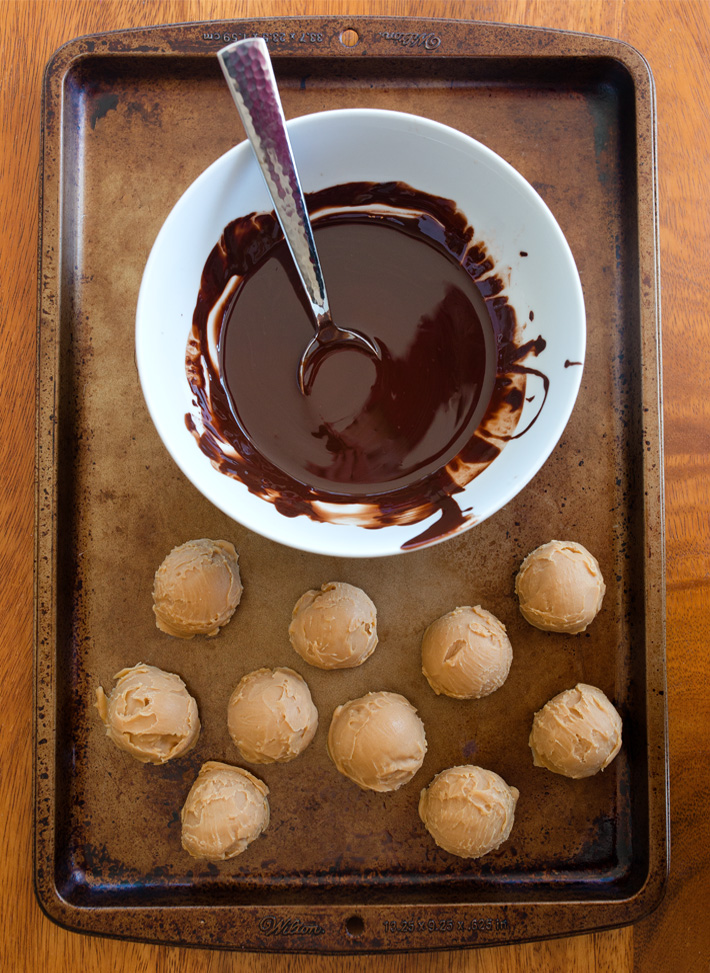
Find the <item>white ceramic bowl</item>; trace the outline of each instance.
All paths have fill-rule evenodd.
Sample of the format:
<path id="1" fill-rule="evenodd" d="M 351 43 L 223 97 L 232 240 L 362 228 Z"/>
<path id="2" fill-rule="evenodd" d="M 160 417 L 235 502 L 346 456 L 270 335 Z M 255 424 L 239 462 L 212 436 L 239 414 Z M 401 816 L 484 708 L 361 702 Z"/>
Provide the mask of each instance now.
<path id="1" fill-rule="evenodd" d="M 428 119 L 397 112 L 354 108 L 298 117 L 287 124 L 305 192 L 354 181 L 402 181 L 422 191 L 454 200 L 486 247 L 507 285 L 505 293 L 515 310 L 525 340 L 543 336 L 547 348 L 530 363 L 550 378 L 547 400 L 528 433 L 508 443 L 490 465 L 455 497 L 460 507 L 472 514 L 457 533 L 481 522 L 507 504 L 539 470 L 561 436 L 573 408 L 581 380 L 582 366 L 566 367 L 565 362 L 584 362 L 586 332 L 583 296 L 574 258 L 556 221 L 538 194 L 516 170 L 486 147 L 458 131 Z M 190 185 L 164 222 L 146 264 L 137 306 L 136 351 L 139 374 L 149 413 L 168 451 L 195 487 L 228 516 L 259 533 L 293 548 L 342 557 L 392 555 L 420 534 L 440 515 L 416 524 L 369 529 L 352 524 L 319 523 L 305 516 L 285 517 L 271 503 L 250 493 L 244 485 L 214 468 L 186 427 L 185 415 L 195 411 L 185 371 L 186 344 L 205 261 L 229 221 L 253 211 L 270 211 L 272 206 L 249 144 L 244 141 L 218 159 Z M 542 389 L 540 385 L 534 402 L 525 404 L 518 428 L 523 430 L 538 412 Z"/>

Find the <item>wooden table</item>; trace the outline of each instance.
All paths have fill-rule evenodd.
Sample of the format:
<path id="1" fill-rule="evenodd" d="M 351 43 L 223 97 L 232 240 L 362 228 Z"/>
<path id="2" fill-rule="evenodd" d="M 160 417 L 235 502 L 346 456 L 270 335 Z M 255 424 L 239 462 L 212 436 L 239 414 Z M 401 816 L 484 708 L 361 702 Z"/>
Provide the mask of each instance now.
<path id="1" fill-rule="evenodd" d="M 359 0 L 0 0 L 1 85 L 0 89 L 0 395 L 2 399 L 0 588 L 0 833 L 2 837 L 0 969 L 12 973 L 68 970 L 155 971 L 364 971 L 376 973 L 405 970 L 449 971 L 653 971 L 677 973 L 710 969 L 710 819 L 705 806 L 710 788 L 708 615 L 710 587 L 710 223 L 710 3 L 697 0 Z M 347 13 L 476 19 L 576 30 L 619 38 L 638 48 L 650 62 L 657 85 L 663 328 L 668 616 L 668 698 L 670 734 L 672 865 L 666 896 L 656 913 L 632 927 L 561 940 L 452 953 L 333 958 L 257 956 L 143 945 L 76 935 L 54 926 L 39 910 L 32 888 L 32 631 L 36 265 L 41 71 L 53 50 L 76 35 L 111 29 L 215 18 Z"/>

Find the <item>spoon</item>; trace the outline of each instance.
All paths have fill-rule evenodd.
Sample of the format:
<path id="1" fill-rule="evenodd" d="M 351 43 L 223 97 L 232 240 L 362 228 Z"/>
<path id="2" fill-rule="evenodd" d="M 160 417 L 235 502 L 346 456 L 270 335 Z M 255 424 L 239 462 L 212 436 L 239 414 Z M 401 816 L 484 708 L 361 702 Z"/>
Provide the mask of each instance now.
<path id="1" fill-rule="evenodd" d="M 230 45 L 217 52 L 221 67 L 264 178 L 278 219 L 308 299 L 315 333 L 300 358 L 298 372 L 298 384 L 303 395 L 309 394 L 317 370 L 326 354 L 339 346 L 346 345 L 380 359 L 381 352 L 376 342 L 357 331 L 338 327 L 332 319 L 321 267 L 303 194 L 286 128 L 284 115 L 266 42 L 261 38 L 248 38 Z"/>

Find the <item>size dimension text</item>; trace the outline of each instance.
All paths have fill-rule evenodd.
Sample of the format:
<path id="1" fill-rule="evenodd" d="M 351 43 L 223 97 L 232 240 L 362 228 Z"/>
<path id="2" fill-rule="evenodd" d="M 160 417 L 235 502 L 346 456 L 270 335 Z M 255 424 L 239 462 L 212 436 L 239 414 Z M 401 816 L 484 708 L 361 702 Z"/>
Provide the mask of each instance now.
<path id="1" fill-rule="evenodd" d="M 317 32 L 307 32 L 301 31 L 285 32 L 246 33 L 242 32 L 217 31 L 219 32 L 207 32 L 203 34 L 203 40 L 217 41 L 229 43 L 250 38 L 261 38 L 269 44 L 299 43 L 304 44 L 320 44 L 324 42 L 324 34 Z"/>
<path id="2" fill-rule="evenodd" d="M 410 934 L 416 932 L 430 934 L 438 933 L 475 932 L 488 932 L 509 930 L 510 926 L 506 918 L 490 918 L 456 919 L 452 918 L 430 919 L 409 917 L 396 920 L 384 920 L 383 925 L 386 933 L 397 933 Z"/>

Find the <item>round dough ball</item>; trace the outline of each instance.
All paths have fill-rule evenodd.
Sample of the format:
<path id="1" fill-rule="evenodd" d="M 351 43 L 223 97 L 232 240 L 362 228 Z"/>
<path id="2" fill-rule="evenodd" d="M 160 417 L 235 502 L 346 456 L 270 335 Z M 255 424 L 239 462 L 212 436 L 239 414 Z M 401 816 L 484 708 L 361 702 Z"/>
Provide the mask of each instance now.
<path id="1" fill-rule="evenodd" d="M 288 668 L 260 668 L 244 676 L 233 692 L 228 705 L 228 727 L 231 738 L 246 761 L 259 764 L 290 761 L 304 751 L 314 737 L 318 724 L 318 713 L 306 683 L 298 673 Z"/>
<path id="2" fill-rule="evenodd" d="M 512 647 L 503 624 L 492 614 L 479 606 L 473 607 L 459 607 L 432 622 L 426 630 L 422 640 L 422 671 L 434 692 L 459 699 L 477 699 L 488 695 L 501 687 L 507 678 L 513 658 Z"/>
<path id="3" fill-rule="evenodd" d="M 109 736 L 119 748 L 143 763 L 162 764 L 185 753 L 195 745 L 200 731 L 200 723 L 196 701 L 189 693 L 182 679 L 177 675 L 139 662 L 135 667 L 123 669 L 114 676 L 116 683 L 107 699 L 101 686 L 96 690 L 96 706 Z"/>
<path id="4" fill-rule="evenodd" d="M 535 766 L 545 767 L 552 772 L 576 779 L 592 776 L 609 765 L 621 748 L 622 721 L 617 711 L 603 692 L 595 687 L 580 683 L 574 687 L 557 695 L 535 714 L 529 741 Z"/>
<path id="5" fill-rule="evenodd" d="M 451 767 L 439 773 L 421 793 L 419 805 L 419 816 L 439 847 L 455 855 L 465 858 L 478 858 L 496 849 L 508 839 L 514 822 L 514 813 L 519 794 L 515 787 L 510 787 L 497 773 L 472 765 Z"/>
<path id="6" fill-rule="evenodd" d="M 207 761 L 202 767 L 189 792 L 181 812 L 182 832 L 182 846 L 192 857 L 221 862 L 239 855 L 267 828 L 271 816 L 267 796 L 270 790 L 263 782 L 242 768 L 214 761 Z"/>
<path id="7" fill-rule="evenodd" d="M 352 668 L 362 664 L 373 652 L 378 642 L 375 605 L 361 589 L 347 583 L 331 582 L 322 585 L 320 591 L 309 590 L 296 602 L 289 630 L 289 637 L 294 650 L 306 661 L 317 668 L 328 669 Z"/>
<path id="8" fill-rule="evenodd" d="M 516 578 L 515 589 L 523 616 L 533 626 L 544 631 L 576 634 L 585 630 L 599 612 L 606 589 L 598 562 L 580 543 L 552 540 L 536 549 L 525 558 Z"/>
<path id="9" fill-rule="evenodd" d="M 195 635 L 214 636 L 231 618 L 241 598 L 242 592 L 237 552 L 232 544 L 223 540 L 212 540 L 204 538 L 187 542 L 174 548 L 166 557 L 156 572 L 153 591 L 154 611 L 158 628 L 167 634 L 188 640 Z"/>
<path id="10" fill-rule="evenodd" d="M 427 748 L 424 726 L 414 706 L 403 696 L 392 692 L 372 692 L 337 707 L 332 718 L 327 741 L 328 752 L 338 771 L 362 788 L 382 792 L 394 791 L 411 780 L 422 765 Z"/>

